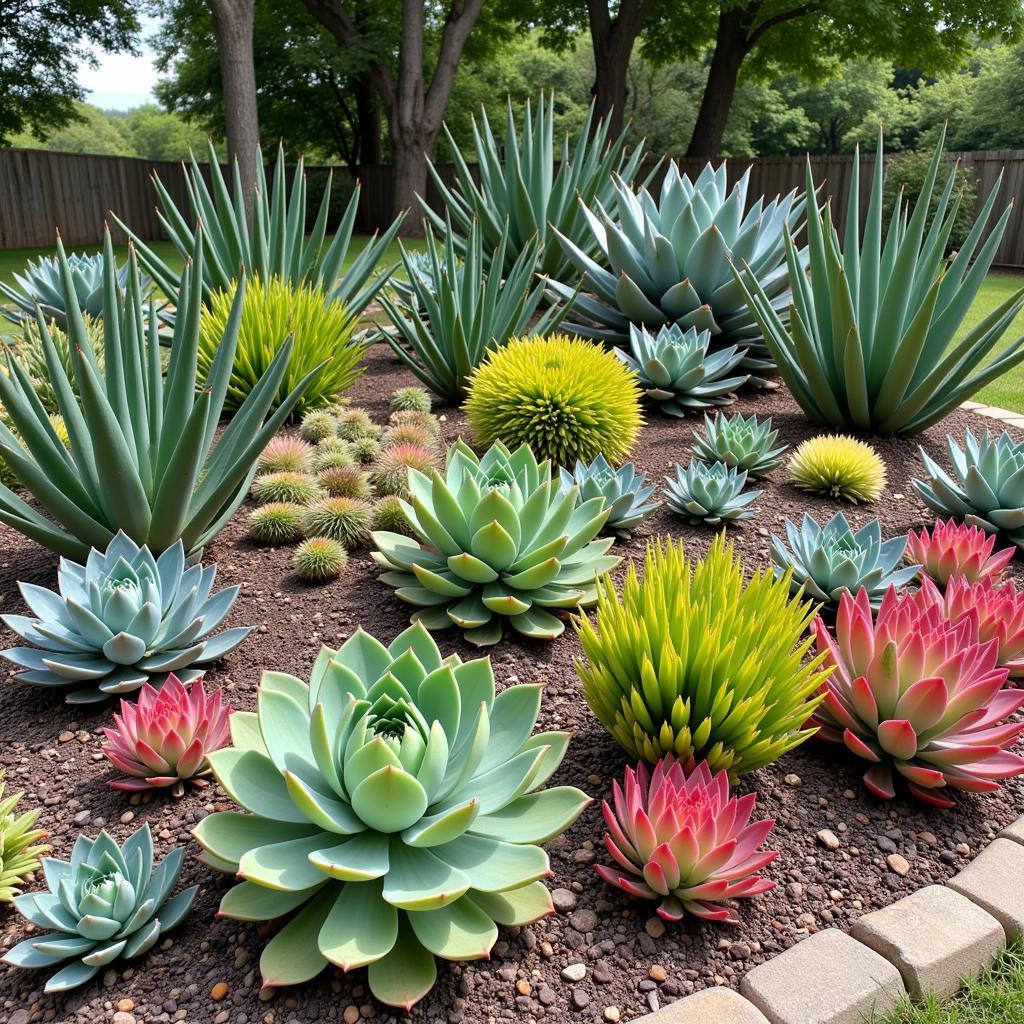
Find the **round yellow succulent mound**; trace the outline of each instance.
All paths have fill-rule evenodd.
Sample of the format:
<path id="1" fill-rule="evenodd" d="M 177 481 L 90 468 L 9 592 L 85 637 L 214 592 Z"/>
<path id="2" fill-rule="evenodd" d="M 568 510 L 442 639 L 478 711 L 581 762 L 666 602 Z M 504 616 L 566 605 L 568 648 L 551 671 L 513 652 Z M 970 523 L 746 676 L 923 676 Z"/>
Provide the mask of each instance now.
<path id="1" fill-rule="evenodd" d="M 790 475 L 795 486 L 807 492 L 827 495 L 855 503 L 876 501 L 884 491 L 887 479 L 886 467 L 878 453 L 867 443 L 846 435 L 823 435 L 806 440 L 796 449 L 789 463 Z"/>
<path id="2" fill-rule="evenodd" d="M 601 453 L 610 462 L 617 465 L 629 455 L 643 422 L 640 405 L 640 389 L 635 376 L 609 351 L 591 342 L 562 335 L 545 338 L 534 336 L 516 339 L 491 352 L 471 376 L 465 409 L 476 441 L 485 447 L 500 439 L 511 450 L 526 442 L 538 459 L 551 459 L 555 464 L 572 466 L 577 459 L 588 463 Z"/>

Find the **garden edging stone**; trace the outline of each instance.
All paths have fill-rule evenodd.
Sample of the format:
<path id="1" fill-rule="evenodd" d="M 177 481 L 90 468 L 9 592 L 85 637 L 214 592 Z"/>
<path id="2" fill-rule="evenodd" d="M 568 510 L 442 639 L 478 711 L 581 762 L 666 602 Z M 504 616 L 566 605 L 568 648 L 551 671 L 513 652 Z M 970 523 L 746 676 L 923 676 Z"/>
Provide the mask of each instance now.
<path id="1" fill-rule="evenodd" d="M 1024 845 L 1007 838 L 996 838 L 966 867 L 948 881 L 947 886 L 969 898 L 999 920 L 1009 941 L 1024 935 L 1024 888 L 1018 882 L 1024 875 Z M 1019 819 L 1011 828 L 1020 829 L 1022 825 Z"/>

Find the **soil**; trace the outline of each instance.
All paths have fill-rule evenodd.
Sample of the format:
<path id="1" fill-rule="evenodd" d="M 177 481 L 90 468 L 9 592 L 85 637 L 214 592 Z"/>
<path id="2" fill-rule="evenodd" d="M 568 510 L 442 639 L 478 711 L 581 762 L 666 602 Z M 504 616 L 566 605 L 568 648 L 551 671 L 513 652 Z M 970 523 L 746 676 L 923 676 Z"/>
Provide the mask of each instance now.
<path id="1" fill-rule="evenodd" d="M 687 920 L 670 926 L 654 916 L 654 906 L 634 901 L 600 881 L 592 864 L 605 858 L 600 803 L 628 761 L 585 704 L 571 663 L 581 650 L 571 630 L 554 642 L 527 641 L 513 634 L 490 651 L 499 685 L 537 680 L 545 685 L 539 728 L 572 730 L 574 738 L 553 784 L 576 784 L 596 799 L 568 833 L 548 845 L 557 913 L 531 927 L 502 931 L 489 961 L 440 965 L 437 986 L 410 1014 L 417 1021 L 481 1022 L 550 1017 L 612 1022 L 630 1019 L 706 986 L 737 986 L 743 973 L 817 929 L 848 928 L 857 917 L 956 873 L 1002 828 L 1024 812 L 1024 786 L 1012 779 L 995 795 L 959 795 L 953 810 L 930 809 L 901 794 L 894 802 L 877 801 L 861 785 L 862 764 L 814 740 L 741 781 L 740 792 L 757 791 L 757 815 L 778 820 L 767 844 L 781 854 L 765 872 L 778 888 L 743 903 L 735 927 Z M 89 985 L 57 998 L 41 994 L 46 974 L 0 966 L 0 1018 L 14 1024 L 30 1021 L 187 1021 L 221 1024 L 402 1019 L 370 997 L 363 972 L 327 972 L 304 987 L 260 994 L 258 958 L 270 930 L 214 917 L 231 879 L 211 872 L 191 857 L 181 884 L 201 884 L 190 918 L 142 961 L 118 962 Z M 108 788 L 111 767 L 99 750 L 111 710 L 70 707 L 54 692 L 25 685 L 7 685 L 0 715 L 0 762 L 8 771 L 8 791 L 25 790 L 24 808 L 39 805 L 56 856 L 67 857 L 76 834 L 107 828 L 120 840 L 149 821 L 161 854 L 190 840 L 190 830 L 206 813 L 230 806 L 217 787 L 190 790 L 180 801 L 161 796 L 144 803 Z M 367 549 L 354 553 L 339 581 L 309 588 L 291 573 L 292 548 L 258 548 L 245 540 L 245 507 L 204 555 L 218 564 L 218 583 L 243 585 L 229 624 L 256 623 L 257 631 L 207 678 L 240 709 L 253 709 L 260 672 L 278 668 L 305 677 L 321 644 L 337 645 L 360 624 L 385 641 L 405 627 L 409 610 L 382 584 Z M 823 522 L 838 508 L 830 501 L 806 497 L 787 484 L 784 466 L 764 480 L 757 517 L 728 530 L 749 567 L 768 563 L 768 537 L 806 510 Z M 890 484 L 883 500 L 871 507 L 842 506 L 855 527 L 879 515 L 888 537 L 933 521 L 910 485 L 920 468 L 915 441 L 874 440 L 887 464 Z M 8 528 L 0 528 L 0 592 L 4 611 L 22 611 L 17 580 L 55 587 L 55 558 Z M 631 458 L 655 482 L 688 457 L 694 420 L 680 421 L 652 412 Z M 413 381 L 388 350 L 378 346 L 368 355 L 369 369 L 351 396 L 384 422 L 391 391 Z M 744 394 L 732 410 L 772 417 L 783 439 L 794 445 L 816 432 L 784 391 Z M 617 551 L 639 557 L 648 539 L 661 532 L 682 536 L 696 556 L 706 551 L 715 531 L 686 525 L 663 506 Z M 916 440 L 943 458 L 945 435 L 993 424 L 960 410 Z M 0 911 L 0 945 L 7 948 L 27 935 L 22 919 L 9 907 Z M 439 636 L 443 651 L 472 657 L 480 654 L 452 633 Z M 456 438 L 464 420 L 456 409 L 440 409 L 447 441 Z M 569 980 L 560 973 L 571 965 L 585 965 L 581 980 Z M 0 643 L 10 646 L 14 637 L 4 627 Z M 1024 580 L 1019 560 L 1010 571 Z"/>

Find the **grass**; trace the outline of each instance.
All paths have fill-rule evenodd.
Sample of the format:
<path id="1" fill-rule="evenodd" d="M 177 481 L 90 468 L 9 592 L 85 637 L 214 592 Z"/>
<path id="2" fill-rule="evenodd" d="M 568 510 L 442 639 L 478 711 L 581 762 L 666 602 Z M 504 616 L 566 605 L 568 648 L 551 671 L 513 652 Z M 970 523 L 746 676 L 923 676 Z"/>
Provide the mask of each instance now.
<path id="1" fill-rule="evenodd" d="M 942 1003 L 931 997 L 921 1004 L 913 1005 L 908 1002 L 889 1014 L 873 1019 L 873 1024 L 1024 1024 L 1024 948 L 1017 944 L 1001 954 L 991 970 L 977 981 L 968 983 L 962 993 L 955 999 Z"/>

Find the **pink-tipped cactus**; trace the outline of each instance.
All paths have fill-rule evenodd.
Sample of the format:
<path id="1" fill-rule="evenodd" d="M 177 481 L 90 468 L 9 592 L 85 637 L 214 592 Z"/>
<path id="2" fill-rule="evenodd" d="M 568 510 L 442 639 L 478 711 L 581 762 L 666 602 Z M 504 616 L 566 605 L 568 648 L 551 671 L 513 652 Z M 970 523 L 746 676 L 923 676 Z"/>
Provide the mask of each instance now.
<path id="1" fill-rule="evenodd" d="M 596 865 L 596 870 L 605 881 L 635 897 L 661 900 L 656 913 L 668 921 L 680 920 L 686 912 L 709 920 L 738 923 L 736 910 L 719 901 L 756 895 L 774 888 L 775 883 L 755 874 L 777 857 L 777 851 L 758 851 L 774 823 L 772 819 L 749 824 L 755 801 L 754 793 L 740 798 L 730 797 L 727 770 L 713 775 L 706 762 L 701 762 L 687 775 L 680 763 L 667 756 L 656 764 L 651 775 L 645 765 L 626 770 L 624 784 L 613 783 L 613 807 L 605 800 L 602 811 L 609 830 L 604 843 L 618 866 Z"/>
<path id="2" fill-rule="evenodd" d="M 963 577 L 956 577 L 948 584 L 943 596 L 932 586 L 930 591 L 936 600 L 942 604 L 947 617 L 955 623 L 975 612 L 978 618 L 978 634 L 981 641 L 997 640 L 998 645 L 997 666 L 1007 669 L 1010 678 L 1024 678 L 1024 591 L 1019 591 L 1011 579 L 995 585 L 989 580 L 973 583 Z"/>
<path id="3" fill-rule="evenodd" d="M 913 795 L 938 807 L 951 807 L 954 802 L 941 792 L 948 787 L 976 793 L 998 790 L 997 780 L 1024 773 L 1024 759 L 1008 750 L 1024 731 L 1024 724 L 1005 721 L 1024 705 L 1024 692 L 1002 689 L 1008 670 L 997 665 L 998 646 L 994 639 L 984 643 L 979 636 L 977 613 L 969 613 L 955 623 L 949 620 L 933 586 L 902 596 L 890 587 L 874 621 L 867 593 L 862 589 L 855 599 L 845 594 L 840 602 L 834 639 L 819 616 L 815 623 L 818 650 L 827 652 L 826 664 L 836 666 L 823 685 L 827 695 L 810 720 L 823 740 L 844 744 L 853 753 L 871 763 L 863 778 L 869 790 L 883 799 L 895 797 L 894 770 L 905 778 Z"/>
<path id="4" fill-rule="evenodd" d="M 953 577 L 964 576 L 972 583 L 984 579 L 998 582 L 1006 565 L 1013 557 L 1016 549 L 1009 546 L 993 553 L 996 537 L 975 526 L 950 521 L 937 520 L 930 533 L 928 529 L 922 529 L 919 535 L 909 530 L 905 558 L 908 564 L 921 564 L 924 574 L 944 588 Z"/>
<path id="5" fill-rule="evenodd" d="M 208 783 L 202 776 L 208 773 L 207 754 L 225 745 L 230 738 L 229 717 L 232 709 L 222 703 L 221 691 L 205 693 L 202 678 L 188 692 L 175 675 L 170 674 L 160 691 L 147 684 L 140 689 L 137 704 L 122 700 L 120 714 L 114 714 L 116 727 L 103 729 L 108 742 L 102 748 L 107 757 L 130 777 L 110 781 L 109 786 L 124 791 L 142 791 L 155 788 L 173 787 L 173 796 L 182 796 L 186 780 L 202 787 Z"/>

